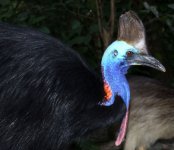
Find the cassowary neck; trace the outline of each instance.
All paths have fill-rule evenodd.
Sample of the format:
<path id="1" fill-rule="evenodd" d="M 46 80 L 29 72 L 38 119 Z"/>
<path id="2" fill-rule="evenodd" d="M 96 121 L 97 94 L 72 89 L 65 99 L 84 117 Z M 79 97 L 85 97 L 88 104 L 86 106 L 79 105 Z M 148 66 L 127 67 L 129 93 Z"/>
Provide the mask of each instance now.
<path id="1" fill-rule="evenodd" d="M 116 94 L 117 95 L 121 96 L 127 107 L 128 109 L 130 96 L 130 91 L 128 83 L 125 76 L 125 72 L 122 71 L 119 67 L 120 66 L 114 66 L 104 65 L 106 66 L 102 66 L 102 70 L 104 85 L 105 96 L 104 99 L 104 105 L 109 106 L 113 104 L 115 99 Z"/>

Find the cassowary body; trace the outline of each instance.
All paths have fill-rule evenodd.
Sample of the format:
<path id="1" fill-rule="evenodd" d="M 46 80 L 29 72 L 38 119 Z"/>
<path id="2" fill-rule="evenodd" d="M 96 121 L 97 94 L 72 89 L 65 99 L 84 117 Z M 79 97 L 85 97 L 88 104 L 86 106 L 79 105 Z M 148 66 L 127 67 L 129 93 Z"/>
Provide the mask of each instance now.
<path id="1" fill-rule="evenodd" d="M 126 108 L 122 100 L 117 96 L 117 100 L 112 106 L 108 107 L 97 105 L 104 97 L 103 83 L 102 78 L 98 77 L 82 60 L 78 54 L 57 40 L 40 32 L 25 28 L 19 28 L 5 24 L 0 24 L 0 106 L 0 149 L 5 150 L 56 150 L 64 148 L 74 139 L 83 135 L 89 131 L 104 126 L 122 118 L 125 112 Z"/>
<path id="2" fill-rule="evenodd" d="M 138 147 L 138 150 L 145 150 L 154 144 L 157 140 L 162 139 L 169 139 L 174 137 L 174 89 L 172 89 L 168 88 L 157 81 L 156 80 L 145 77 L 141 77 L 135 76 L 136 77 L 131 77 L 129 81 L 130 85 L 131 92 L 131 96 L 130 113 L 127 133 L 125 145 L 125 149 L 123 150 L 134 150 Z"/>
<path id="3" fill-rule="evenodd" d="M 100 77 L 96 75 L 81 58 L 78 54 L 57 40 L 47 35 L 31 29 L 11 26 L 7 24 L 0 24 L 0 113 L 0 148 L 3 150 L 59 150 L 66 149 L 69 143 L 94 129 L 105 126 L 113 122 L 123 119 L 120 132 L 116 142 L 118 146 L 122 141 L 126 131 L 128 115 L 130 95 L 129 86 L 125 76 L 127 71 L 131 65 L 146 65 L 164 71 L 166 70 L 159 61 L 149 55 L 141 53 L 142 43 L 135 46 L 125 40 L 120 39 L 111 44 L 106 50 L 102 58 Z M 130 12 L 128 14 L 129 20 L 135 19 L 136 24 L 138 19 L 134 13 Z"/>

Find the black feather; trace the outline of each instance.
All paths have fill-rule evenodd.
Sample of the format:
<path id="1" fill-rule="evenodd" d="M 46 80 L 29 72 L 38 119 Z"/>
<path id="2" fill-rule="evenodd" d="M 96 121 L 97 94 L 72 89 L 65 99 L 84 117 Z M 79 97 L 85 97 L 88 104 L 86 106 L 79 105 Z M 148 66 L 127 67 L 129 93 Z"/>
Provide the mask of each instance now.
<path id="1" fill-rule="evenodd" d="M 118 99 L 112 106 L 108 107 L 97 105 L 103 98 L 104 94 L 103 87 L 103 83 L 100 76 L 97 76 L 92 69 L 90 69 L 77 53 L 56 39 L 45 34 L 28 28 L 11 26 L 11 25 L 0 23 L 0 150 L 54 150 L 65 149 L 65 147 L 75 139 L 80 137 L 97 128 L 105 126 L 121 119 L 125 115 L 126 108 L 119 96 Z"/>

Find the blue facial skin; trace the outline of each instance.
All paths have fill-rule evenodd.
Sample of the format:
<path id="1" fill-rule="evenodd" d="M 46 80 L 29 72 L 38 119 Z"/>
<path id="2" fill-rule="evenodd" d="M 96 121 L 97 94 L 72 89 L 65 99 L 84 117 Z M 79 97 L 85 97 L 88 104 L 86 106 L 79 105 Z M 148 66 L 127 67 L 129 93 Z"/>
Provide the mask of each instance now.
<path id="1" fill-rule="evenodd" d="M 126 105 L 127 109 L 129 108 L 130 94 L 130 92 L 129 85 L 125 76 L 129 67 L 126 60 L 127 56 L 127 52 L 130 51 L 134 53 L 138 53 L 138 50 L 134 48 L 134 47 L 123 41 L 116 41 L 109 45 L 108 47 L 103 55 L 101 65 L 103 69 L 103 77 L 104 81 L 108 83 L 111 89 L 112 93 L 112 95 L 110 99 L 106 101 L 106 99 L 102 104 L 102 105 L 107 106 L 109 106 L 113 104 L 115 99 L 116 94 L 117 95 L 121 96 L 123 100 Z"/>

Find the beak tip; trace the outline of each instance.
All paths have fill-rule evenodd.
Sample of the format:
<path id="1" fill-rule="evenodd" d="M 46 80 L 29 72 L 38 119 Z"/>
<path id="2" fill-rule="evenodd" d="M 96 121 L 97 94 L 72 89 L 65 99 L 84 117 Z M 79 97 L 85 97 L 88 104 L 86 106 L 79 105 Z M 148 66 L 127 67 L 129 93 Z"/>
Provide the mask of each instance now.
<path id="1" fill-rule="evenodd" d="M 160 69 L 162 72 L 166 72 L 166 68 L 162 65 L 161 67 L 160 65 Z"/>
<path id="2" fill-rule="evenodd" d="M 163 72 L 166 72 L 166 69 L 164 69 Z"/>

